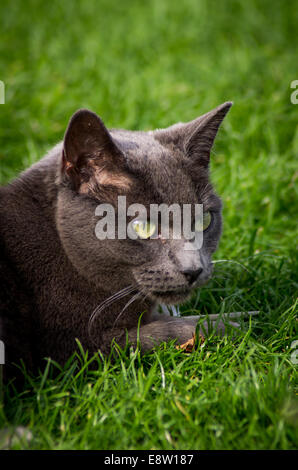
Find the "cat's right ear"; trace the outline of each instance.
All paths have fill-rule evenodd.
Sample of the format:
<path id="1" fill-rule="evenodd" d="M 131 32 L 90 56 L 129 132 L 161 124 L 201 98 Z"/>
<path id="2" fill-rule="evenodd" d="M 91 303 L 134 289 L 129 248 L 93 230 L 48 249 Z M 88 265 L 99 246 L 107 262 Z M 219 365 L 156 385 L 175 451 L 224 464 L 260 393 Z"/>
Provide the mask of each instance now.
<path id="1" fill-rule="evenodd" d="M 73 189 L 78 189 L 82 183 L 87 182 L 93 177 L 95 172 L 99 173 L 104 170 L 104 174 L 108 182 L 108 174 L 114 174 L 124 168 L 125 161 L 122 153 L 113 140 L 109 132 L 100 118 L 94 113 L 86 109 L 80 109 L 71 118 L 66 131 L 64 139 L 62 162 L 62 173 L 65 178 L 68 179 Z"/>
<path id="2" fill-rule="evenodd" d="M 210 159 L 210 155 L 213 144 L 218 131 L 221 124 L 233 103 L 231 102 L 225 102 L 214 109 L 201 116 L 194 120 L 187 123 L 179 123 L 169 127 L 170 128 L 154 131 L 156 138 L 166 145 L 171 144 L 180 147 L 189 159 L 189 167 L 192 173 L 201 166 L 208 167 Z"/>

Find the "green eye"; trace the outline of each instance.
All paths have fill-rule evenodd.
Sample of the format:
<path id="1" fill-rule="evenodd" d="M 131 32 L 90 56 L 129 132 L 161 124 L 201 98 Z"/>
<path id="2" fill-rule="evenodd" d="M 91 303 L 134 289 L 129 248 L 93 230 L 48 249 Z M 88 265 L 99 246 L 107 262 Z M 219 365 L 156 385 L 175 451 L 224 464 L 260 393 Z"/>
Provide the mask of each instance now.
<path id="1" fill-rule="evenodd" d="M 212 216 L 211 218 L 211 213 L 208 211 L 203 213 L 203 221 L 200 217 L 195 223 L 195 231 L 199 232 L 204 231 L 208 228 L 211 222 Z"/>
<path id="2" fill-rule="evenodd" d="M 140 220 L 135 220 L 132 224 L 134 230 L 141 239 L 147 239 L 151 237 L 155 232 L 156 228 L 155 224 L 148 221 Z"/>

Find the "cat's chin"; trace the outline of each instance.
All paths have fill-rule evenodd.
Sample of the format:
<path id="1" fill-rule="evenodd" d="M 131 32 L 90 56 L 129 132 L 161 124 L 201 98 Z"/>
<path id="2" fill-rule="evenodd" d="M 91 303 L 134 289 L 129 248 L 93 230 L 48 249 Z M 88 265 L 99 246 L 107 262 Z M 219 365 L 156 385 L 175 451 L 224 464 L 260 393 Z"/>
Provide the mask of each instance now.
<path id="1" fill-rule="evenodd" d="M 155 291 L 151 293 L 151 295 L 156 302 L 169 305 L 172 305 L 179 304 L 184 302 L 189 298 L 191 293 L 191 289 L 186 289 L 178 291 L 165 291 L 163 292 L 159 291 Z"/>

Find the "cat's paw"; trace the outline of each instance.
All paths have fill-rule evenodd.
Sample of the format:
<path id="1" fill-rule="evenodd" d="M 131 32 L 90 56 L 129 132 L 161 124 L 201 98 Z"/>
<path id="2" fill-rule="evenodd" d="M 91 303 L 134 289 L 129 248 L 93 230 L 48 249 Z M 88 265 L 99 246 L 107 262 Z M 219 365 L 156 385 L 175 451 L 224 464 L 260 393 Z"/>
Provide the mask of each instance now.
<path id="1" fill-rule="evenodd" d="M 223 320 L 218 320 L 216 321 L 205 321 L 200 328 L 200 333 L 204 336 L 212 334 L 213 332 L 219 336 L 230 335 L 233 337 L 237 334 L 239 333 L 240 328 L 240 324 L 236 322 L 233 322 L 228 320 L 222 321 Z"/>

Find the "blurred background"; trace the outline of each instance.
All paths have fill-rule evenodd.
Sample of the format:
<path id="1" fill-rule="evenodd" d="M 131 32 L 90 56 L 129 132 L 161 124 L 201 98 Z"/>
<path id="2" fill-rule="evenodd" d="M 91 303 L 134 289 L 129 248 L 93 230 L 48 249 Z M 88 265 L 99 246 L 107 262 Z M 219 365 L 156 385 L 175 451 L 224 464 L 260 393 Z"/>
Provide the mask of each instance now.
<path id="1" fill-rule="evenodd" d="M 231 296 L 237 308 L 268 306 L 272 308 L 291 305 L 297 271 L 295 261 L 297 198 L 298 106 L 291 103 L 291 81 L 298 79 L 297 58 L 298 9 L 295 0 L 251 0 L 247 2 L 239 0 L 143 0 L 68 0 L 47 2 L 40 0 L 0 0 L 0 78 L 6 85 L 5 104 L 0 106 L 0 146 L 1 184 L 7 182 L 39 158 L 58 141 L 62 139 L 69 118 L 78 108 L 87 107 L 100 115 L 107 126 L 146 130 L 193 119 L 227 100 L 232 100 L 234 105 L 219 133 L 212 157 L 211 172 L 213 182 L 224 203 L 224 233 L 217 257 L 234 259 L 253 266 L 256 277 L 247 279 L 241 270 L 237 277 L 232 271 L 227 282 L 227 271 L 219 289 L 224 289 L 216 298 L 217 305 Z M 203 304 L 213 308 L 215 300 L 209 295 Z M 248 285 L 255 285 L 248 297 L 241 295 Z"/>
<path id="2" fill-rule="evenodd" d="M 5 104 L 0 104 L 0 184 L 5 184 L 38 159 L 63 137 L 69 118 L 78 108 L 87 107 L 100 115 L 108 128 L 116 127 L 146 130 L 168 126 L 179 121 L 189 121 L 228 100 L 235 102 L 218 134 L 211 160 L 211 178 L 223 202 L 224 229 L 219 248 L 215 254 L 216 263 L 213 279 L 181 307 L 182 313 L 214 313 L 250 310 L 261 311 L 250 323 L 241 321 L 244 333 L 240 338 L 211 339 L 192 355 L 180 355 L 173 345 L 143 358 L 141 363 L 134 359 L 121 357 L 115 367 L 101 366 L 94 376 L 78 373 L 71 366 L 56 380 L 46 374 L 29 383 L 26 391 L 7 399 L 7 420 L 0 405 L 0 427 L 16 424 L 27 426 L 34 437 L 29 447 L 47 449 L 114 449 L 116 445 L 124 449 L 297 449 L 297 403 L 294 385 L 297 378 L 293 357 L 297 358 L 297 295 L 298 280 L 297 241 L 297 205 L 298 105 L 291 102 L 291 83 L 298 78 L 298 3 L 294 0 L 27 0 L 0 0 L 0 80 L 6 84 Z"/>

